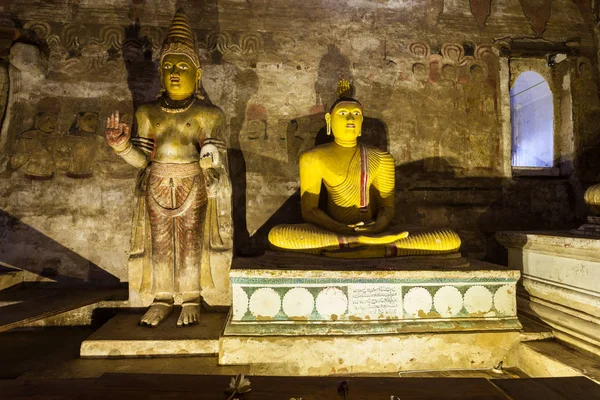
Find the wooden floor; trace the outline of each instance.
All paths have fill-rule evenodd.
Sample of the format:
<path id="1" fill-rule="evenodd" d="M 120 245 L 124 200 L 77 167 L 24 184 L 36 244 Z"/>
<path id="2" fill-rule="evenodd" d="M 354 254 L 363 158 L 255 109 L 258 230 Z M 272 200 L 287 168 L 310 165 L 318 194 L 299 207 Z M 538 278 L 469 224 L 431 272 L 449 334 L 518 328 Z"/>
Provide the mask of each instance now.
<path id="1" fill-rule="evenodd" d="M 252 391 L 235 397 L 241 400 L 274 399 L 330 400 L 334 399 L 437 400 L 595 400 L 600 399 L 600 386 L 585 377 L 555 378 L 535 378 L 490 380 L 482 378 L 382 378 L 352 377 L 348 378 L 326 377 L 257 377 L 249 377 Z M 94 379 L 72 379 L 0 380 L 0 398 L 28 400 L 39 399 L 138 399 L 142 400 L 163 399 L 226 400 L 228 396 L 225 392 L 231 378 L 227 376 L 201 375 L 126 374 L 109 373 Z M 347 388 L 346 398 L 340 386 L 345 380 Z"/>

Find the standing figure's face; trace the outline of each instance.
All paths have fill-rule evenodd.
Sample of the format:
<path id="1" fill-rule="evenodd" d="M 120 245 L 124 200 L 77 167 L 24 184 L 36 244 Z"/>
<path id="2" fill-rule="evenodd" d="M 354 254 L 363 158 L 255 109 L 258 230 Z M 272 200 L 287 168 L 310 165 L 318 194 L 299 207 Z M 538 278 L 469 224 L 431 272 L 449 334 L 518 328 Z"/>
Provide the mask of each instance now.
<path id="1" fill-rule="evenodd" d="M 180 54 L 168 54 L 162 59 L 161 68 L 161 73 L 163 86 L 167 92 L 169 97 L 175 100 L 182 100 L 192 96 L 196 88 L 196 84 L 201 76 L 201 72 L 186 55 Z"/>
<path id="2" fill-rule="evenodd" d="M 55 113 L 45 112 L 40 114 L 36 118 L 36 123 L 35 125 L 37 129 L 45 133 L 50 133 L 54 132 L 57 120 L 57 116 Z"/>
<path id="3" fill-rule="evenodd" d="M 360 136 L 363 122 L 363 112 L 362 108 L 359 104 L 350 102 L 342 102 L 335 106 L 329 117 L 331 121 L 331 128 L 334 135 L 337 139 L 346 140 L 353 140 Z"/>
<path id="4" fill-rule="evenodd" d="M 78 115 L 77 120 L 77 125 L 81 131 L 91 133 L 95 133 L 97 129 L 98 121 L 98 114 L 94 112 L 83 112 Z"/>
<path id="5" fill-rule="evenodd" d="M 476 82 L 480 82 L 484 81 L 485 77 L 484 76 L 484 71 L 482 67 L 478 65 L 472 65 L 470 69 L 472 79 Z"/>

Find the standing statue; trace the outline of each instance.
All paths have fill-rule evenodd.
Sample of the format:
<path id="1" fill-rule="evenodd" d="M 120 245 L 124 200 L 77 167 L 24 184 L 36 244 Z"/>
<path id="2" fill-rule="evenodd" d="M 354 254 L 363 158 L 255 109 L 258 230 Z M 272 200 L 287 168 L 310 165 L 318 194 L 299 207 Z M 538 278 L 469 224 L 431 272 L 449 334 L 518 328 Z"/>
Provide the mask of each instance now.
<path id="1" fill-rule="evenodd" d="M 162 90 L 158 100 L 141 106 L 136 110 L 137 136 L 132 137 L 130 126 L 121 120 L 118 111 L 108 118 L 105 136 L 111 147 L 128 163 L 142 170 L 138 183 L 138 200 L 134 220 L 130 268 L 137 262 L 142 263 L 140 292 L 151 293 L 153 300 L 148 310 L 139 323 L 154 328 L 170 314 L 175 303 L 181 302 L 182 310 L 177 322 L 177 327 L 199 323 L 201 290 L 213 287 L 207 246 L 219 246 L 220 239 L 217 218 L 215 186 L 229 181 L 224 153 L 226 146 L 222 139 L 224 116 L 220 109 L 207 103 L 199 93 L 202 74 L 194 36 L 184 12 L 180 8 L 175 15 L 160 54 L 160 71 Z"/>
<path id="2" fill-rule="evenodd" d="M 390 153 L 367 147 L 358 143 L 357 139 L 361 134 L 363 115 L 362 105 L 356 100 L 346 95 L 351 89 L 347 81 L 341 80 L 338 89 L 339 99 L 333 104 L 330 112 L 325 115 L 328 135 L 333 133 L 334 142 L 318 146 L 301 154 L 299 163 L 300 179 L 301 209 L 305 224 L 277 225 L 269 232 L 268 239 L 273 248 L 279 250 L 326 255 L 331 257 L 356 258 L 390 257 L 407 255 L 440 254 L 456 252 L 460 246 L 460 240 L 457 234 L 451 230 L 430 231 L 412 234 L 392 227 L 395 210 L 395 161 Z M 325 209 L 318 207 L 322 186 L 326 189 L 327 201 Z"/>

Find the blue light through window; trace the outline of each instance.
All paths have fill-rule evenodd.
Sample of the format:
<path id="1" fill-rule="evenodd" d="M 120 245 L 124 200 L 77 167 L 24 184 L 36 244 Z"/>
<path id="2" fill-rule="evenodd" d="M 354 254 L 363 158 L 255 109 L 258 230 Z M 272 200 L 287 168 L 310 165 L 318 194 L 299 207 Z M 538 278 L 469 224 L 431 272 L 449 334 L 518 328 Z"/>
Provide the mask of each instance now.
<path id="1" fill-rule="evenodd" d="M 528 71 L 519 75 L 510 91 L 511 110 L 512 146 L 512 167 L 552 167 L 554 150 L 553 129 L 554 117 L 552 93 L 546 80 L 536 72 Z"/>

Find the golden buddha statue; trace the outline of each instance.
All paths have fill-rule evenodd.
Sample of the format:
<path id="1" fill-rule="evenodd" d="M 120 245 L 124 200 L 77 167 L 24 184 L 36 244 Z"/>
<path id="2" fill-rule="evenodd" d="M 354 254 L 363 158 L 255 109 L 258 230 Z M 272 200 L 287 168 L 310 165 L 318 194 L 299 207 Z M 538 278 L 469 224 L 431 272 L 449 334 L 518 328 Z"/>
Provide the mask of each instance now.
<path id="1" fill-rule="evenodd" d="M 206 189 L 220 179 L 226 179 L 226 168 L 220 168 L 219 151 L 225 149 L 225 142 L 217 137 L 222 134 L 223 114 L 220 109 L 203 101 L 199 91 L 202 74 L 194 36 L 185 13 L 180 8 L 175 15 L 160 55 L 161 94 L 158 100 L 138 107 L 135 113 L 138 128 L 136 136 L 132 138 L 130 126 L 122 121 L 117 111 L 107 119 L 105 135 L 108 142 L 118 155 L 133 166 L 143 169 L 137 186 L 142 188 L 135 217 L 130 266 L 135 258 L 144 259 L 141 275 L 141 292 L 151 293 L 154 299 L 139 323 L 154 328 L 170 314 L 176 301 L 182 303 L 182 310 L 177 322 L 177 327 L 199 323 L 201 290 L 213 284 L 203 245 L 206 241 L 203 235 L 215 236 L 204 230 L 211 195 Z"/>
<path id="2" fill-rule="evenodd" d="M 328 135 L 333 134 L 334 142 L 318 146 L 301 154 L 299 163 L 301 204 L 302 217 L 307 223 L 290 225 L 278 225 L 269 232 L 268 239 L 273 249 L 315 254 L 344 258 L 364 258 L 453 253 L 460 248 L 460 240 L 457 234 L 450 230 L 442 230 L 411 234 L 391 227 L 395 211 L 395 161 L 390 153 L 367 147 L 358 143 L 363 120 L 363 107 L 357 100 L 344 95 L 350 91 L 349 82 L 342 80 L 338 89 L 339 99 L 332 105 L 330 113 L 325 114 Z M 327 192 L 327 204 L 325 210 L 319 208 L 319 200 L 322 184 Z"/>

